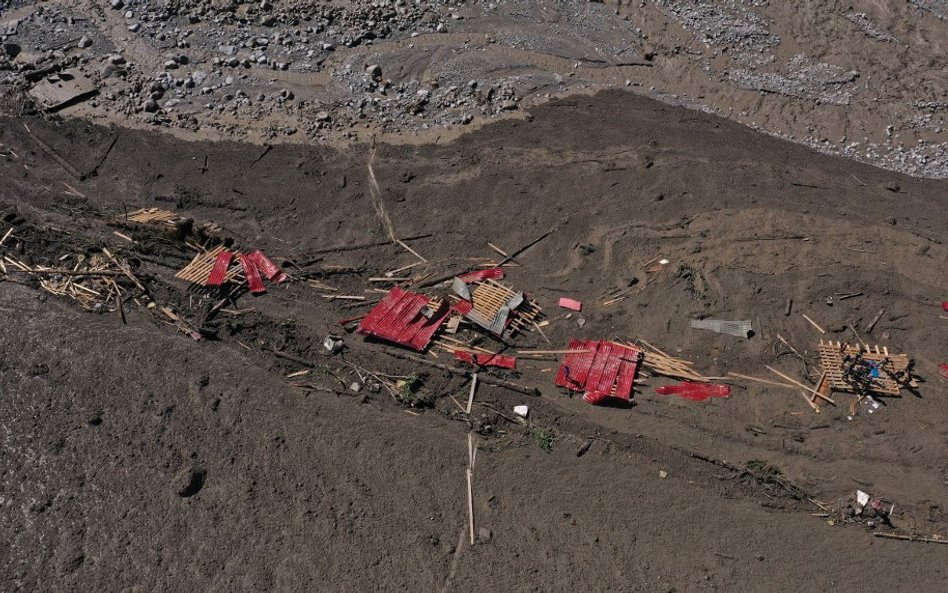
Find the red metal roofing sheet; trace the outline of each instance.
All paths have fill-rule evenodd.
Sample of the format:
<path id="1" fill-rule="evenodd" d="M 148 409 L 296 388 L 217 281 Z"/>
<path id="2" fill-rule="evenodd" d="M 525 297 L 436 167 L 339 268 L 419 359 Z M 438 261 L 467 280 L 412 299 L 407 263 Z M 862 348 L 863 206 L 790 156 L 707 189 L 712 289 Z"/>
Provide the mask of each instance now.
<path id="1" fill-rule="evenodd" d="M 262 279 L 253 259 L 249 256 L 244 254 L 239 254 L 239 259 L 243 269 L 245 277 L 251 293 L 256 294 L 266 292 Z"/>
<path id="2" fill-rule="evenodd" d="M 504 269 L 497 267 L 491 268 L 469 272 L 458 276 L 458 278 L 467 284 L 478 281 L 489 279 L 499 280 L 504 278 L 505 274 Z"/>
<path id="3" fill-rule="evenodd" d="M 402 345 L 420 351 L 426 348 L 434 334 L 447 317 L 450 309 L 445 303 L 428 318 L 421 312 L 430 304 L 430 298 L 425 295 L 406 291 L 395 286 L 365 317 L 357 328 L 357 332 Z"/>
<path id="4" fill-rule="evenodd" d="M 620 366 L 617 379 L 615 396 L 625 400 L 630 400 L 635 377 L 638 367 L 638 363 L 624 360 Z"/>
<path id="5" fill-rule="evenodd" d="M 590 403 L 601 403 L 610 398 L 614 398 L 626 401 L 630 399 L 635 376 L 638 367 L 639 353 L 638 349 L 611 342 L 599 341 L 571 340 L 568 348 L 570 352 L 565 355 L 554 384 L 576 391 L 585 391 L 584 400 Z"/>
<path id="6" fill-rule="evenodd" d="M 452 309 L 464 316 L 468 315 L 473 309 L 473 305 L 471 301 L 465 300 L 463 299 L 452 305 Z"/>
<path id="7" fill-rule="evenodd" d="M 278 284 L 286 280 L 286 274 L 267 257 L 260 249 L 254 251 L 250 254 L 259 270 L 273 283 Z"/>
<path id="8" fill-rule="evenodd" d="M 218 286 L 222 285 L 234 254 L 227 250 L 222 250 L 217 256 L 214 265 L 206 283 L 207 286 Z"/>
<path id="9" fill-rule="evenodd" d="M 683 398 L 695 401 L 704 401 L 710 398 L 717 397 L 728 397 L 731 392 L 729 385 L 719 384 L 713 384 L 684 381 L 674 385 L 662 386 L 655 389 L 657 393 L 663 395 L 677 395 Z"/>
<path id="10" fill-rule="evenodd" d="M 572 339 L 569 344 L 568 349 L 571 353 L 565 355 L 555 380 L 556 385 L 576 391 L 583 391 L 589 371 L 595 358 L 598 343 L 594 341 Z"/>
<path id="11" fill-rule="evenodd" d="M 580 301 L 564 297 L 561 297 L 558 303 L 560 307 L 570 310 L 577 311 L 577 312 L 582 310 L 582 302 Z"/>
<path id="12" fill-rule="evenodd" d="M 498 354 L 478 353 L 467 352 L 459 350 L 454 352 L 454 357 L 459 360 L 478 366 L 490 366 L 509 369 L 516 369 L 516 357 L 508 356 Z"/>

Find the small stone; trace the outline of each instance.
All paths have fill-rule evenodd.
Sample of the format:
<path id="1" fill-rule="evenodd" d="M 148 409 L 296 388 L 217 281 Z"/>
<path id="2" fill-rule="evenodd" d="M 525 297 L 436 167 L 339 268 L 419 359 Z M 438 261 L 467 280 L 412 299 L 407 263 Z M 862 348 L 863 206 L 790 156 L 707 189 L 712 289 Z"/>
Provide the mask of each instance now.
<path id="1" fill-rule="evenodd" d="M 122 55 L 118 54 L 113 54 L 108 57 L 109 63 L 113 65 L 121 65 L 126 63 L 125 59 Z"/>
<path id="2" fill-rule="evenodd" d="M 662 480 L 663 479 L 667 478 L 668 474 L 668 472 L 664 470 L 660 470 L 659 472 L 659 476 Z"/>
<path id="3" fill-rule="evenodd" d="M 15 43 L 10 42 L 2 44 L 2 52 L 11 59 L 15 58 L 19 55 L 21 51 L 21 47 Z"/>
<path id="4" fill-rule="evenodd" d="M 484 527 L 478 528 L 477 541 L 482 544 L 488 543 L 492 538 L 492 532 L 488 529 Z"/>
<path id="5" fill-rule="evenodd" d="M 362 387 L 361 383 L 357 382 L 353 382 L 349 385 L 349 389 L 353 392 L 357 393 L 361 391 Z"/>
<path id="6" fill-rule="evenodd" d="M 191 74 L 191 78 L 195 85 L 201 85 L 207 79 L 207 74 L 202 71 L 196 71 Z"/>
<path id="7" fill-rule="evenodd" d="M 316 115 L 316 120 L 322 122 L 326 122 L 330 121 L 331 117 L 330 113 L 326 111 L 319 111 Z"/>
<path id="8" fill-rule="evenodd" d="M 128 29 L 129 31 L 135 33 L 139 31 L 141 27 L 142 26 L 138 23 L 134 23 L 130 25 L 129 24 Z"/>
<path id="9" fill-rule="evenodd" d="M 149 99 L 142 104 L 142 108 L 145 112 L 152 113 L 156 112 L 158 109 L 158 105 L 155 100 Z"/>
<path id="10" fill-rule="evenodd" d="M 501 101 L 500 108 L 506 111 L 515 110 L 518 108 L 518 104 L 514 101 L 509 99 L 502 102 Z"/>
<path id="11" fill-rule="evenodd" d="M 90 47 L 93 43 L 91 39 L 87 35 L 83 35 L 77 43 L 77 48 L 84 49 Z"/>
<path id="12" fill-rule="evenodd" d="M 124 7 L 124 1 L 122 0 L 110 0 L 110 4 L 113 9 L 118 10 Z"/>
<path id="13" fill-rule="evenodd" d="M 187 498 L 195 495 L 203 488 L 207 475 L 205 470 L 193 468 L 180 470 L 175 476 L 172 482 L 172 487 L 175 493 L 180 497 Z"/>
<path id="14" fill-rule="evenodd" d="M 369 65 L 366 69 L 366 73 L 370 75 L 373 79 L 380 79 L 382 76 L 382 70 L 380 65 L 374 64 L 376 65 Z"/>

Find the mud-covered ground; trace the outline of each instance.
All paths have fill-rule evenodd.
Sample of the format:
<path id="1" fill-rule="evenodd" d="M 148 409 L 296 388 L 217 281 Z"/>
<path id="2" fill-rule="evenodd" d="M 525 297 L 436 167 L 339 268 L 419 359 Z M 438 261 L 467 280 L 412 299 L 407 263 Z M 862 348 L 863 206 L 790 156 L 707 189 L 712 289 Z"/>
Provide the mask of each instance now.
<path id="1" fill-rule="evenodd" d="M 880 539 L 873 532 L 948 538 L 947 385 L 935 368 L 945 358 L 946 183 L 905 177 L 768 137 L 726 120 L 619 92 L 563 99 L 532 110 L 530 118 L 491 124 L 447 144 L 330 147 L 184 142 L 165 135 L 25 117 L 0 121 L 0 233 L 3 255 L 31 265 L 54 265 L 63 255 L 107 250 L 130 263 L 152 298 L 209 336 L 196 343 L 155 310 L 128 300 L 124 312 L 89 313 L 14 273 L 0 277 L 0 448 L 0 576 L 3 590 L 228 591 L 276 590 L 613 591 L 934 591 L 945 587 L 948 545 Z M 555 228 L 508 268 L 507 282 L 535 297 L 551 324 L 517 338 L 511 348 L 564 348 L 570 337 L 640 338 L 692 362 L 708 377 L 734 372 L 769 378 L 766 364 L 810 385 L 816 379 L 818 339 L 874 342 L 915 358 L 920 388 L 851 415 L 846 393 L 816 415 L 798 391 L 734 381 L 732 397 L 697 403 L 655 394 L 656 377 L 638 385 L 631 408 L 593 407 L 551 384 L 556 361 L 520 362 L 517 372 L 481 371 L 540 391 L 537 397 L 480 382 L 470 420 L 451 399 L 466 400 L 469 382 L 461 376 L 389 355 L 399 350 L 342 331 L 338 320 L 365 312 L 358 302 L 325 299 L 323 294 L 374 295 L 369 279 L 419 260 L 389 239 L 373 203 L 369 163 L 394 232 L 429 262 L 410 273 L 438 277 L 498 256 L 486 242 L 510 252 Z M 108 224 L 128 210 L 146 205 L 175 210 L 233 239 L 239 249 L 262 248 L 298 279 L 255 298 L 245 294 L 211 315 L 216 299 L 172 278 L 193 252 L 177 239 Z M 424 375 L 421 389 L 399 402 L 384 389 L 351 391 L 361 369 L 388 375 Z M 748 340 L 690 329 L 691 318 L 752 319 L 756 334 Z M 847 514 L 857 488 L 895 504 L 890 523 Z M 476 545 L 468 542 L 465 470 L 469 430 L 478 445 L 472 486 Z M 582 324 L 555 305 L 561 295 L 583 300 Z M 320 344 L 328 333 L 342 333 L 348 349 L 331 357 Z M 631 284 L 634 289 L 622 303 L 603 305 L 609 294 Z M 527 423 L 515 422 L 511 408 L 522 403 L 531 407 Z M 821 336 L 801 315 L 805 313 L 829 332 Z M 664 271 L 648 272 L 661 257 L 670 261 Z M 40 141 L 76 173 L 50 157 Z"/>
<path id="2" fill-rule="evenodd" d="M 764 0 L 610 0 L 606 2 L 534 0 L 386 0 L 254 2 L 243 0 L 55 0 L 48 2 L 16 1 L 0 8 L 0 108 L 5 113 L 29 112 L 42 104 L 35 91 L 49 80 L 60 85 L 61 74 L 87 80 L 99 93 L 61 111 L 67 115 L 140 128 L 158 128 L 191 139 L 238 138 L 253 142 L 358 143 L 382 134 L 392 142 L 418 142 L 452 138 L 468 127 L 507 117 L 520 118 L 534 106 L 564 95 L 619 88 L 730 118 L 763 132 L 912 175 L 948 178 L 948 86 L 945 81 L 948 2 L 940 0 L 787 3 Z"/>

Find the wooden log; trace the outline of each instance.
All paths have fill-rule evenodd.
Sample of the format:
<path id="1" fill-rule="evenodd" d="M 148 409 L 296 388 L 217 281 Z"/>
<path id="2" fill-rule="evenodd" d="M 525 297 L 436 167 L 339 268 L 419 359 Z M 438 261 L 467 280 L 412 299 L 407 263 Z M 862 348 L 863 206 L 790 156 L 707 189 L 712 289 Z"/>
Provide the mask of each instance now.
<path id="1" fill-rule="evenodd" d="M 801 314 L 805 320 L 809 322 L 813 327 L 817 329 L 820 333 L 825 335 L 827 332 L 819 325 L 809 317 L 805 314 Z"/>

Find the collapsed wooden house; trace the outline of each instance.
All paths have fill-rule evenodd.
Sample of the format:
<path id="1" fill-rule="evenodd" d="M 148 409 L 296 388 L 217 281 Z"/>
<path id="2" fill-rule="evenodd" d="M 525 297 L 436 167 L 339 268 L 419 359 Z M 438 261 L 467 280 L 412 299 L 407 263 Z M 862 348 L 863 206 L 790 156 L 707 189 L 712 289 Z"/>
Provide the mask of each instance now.
<path id="1" fill-rule="evenodd" d="M 480 277 L 467 277 L 468 283 L 464 276 L 456 278 L 452 288 L 458 300 L 454 307 L 468 320 L 491 333 L 504 339 L 510 339 L 518 333 L 525 333 L 535 327 L 542 314 L 540 307 L 523 292 L 516 292 L 511 288 L 500 283 L 493 277 L 481 275 Z"/>
<path id="2" fill-rule="evenodd" d="M 918 385 L 911 373 L 912 363 L 908 355 L 892 353 L 885 347 L 843 343 L 821 340 L 818 349 L 824 374 L 816 390 L 829 389 L 863 395 L 879 395 L 899 397 L 903 388 L 913 388 Z"/>

